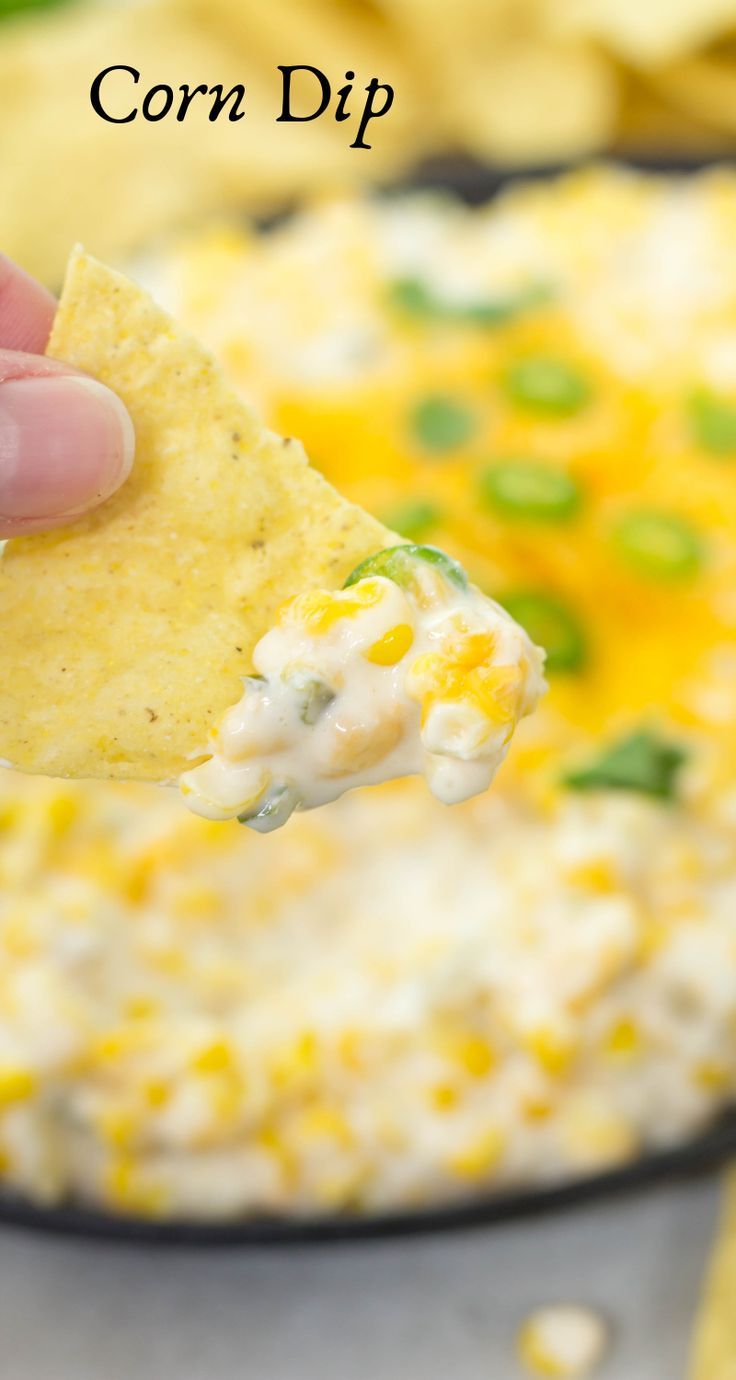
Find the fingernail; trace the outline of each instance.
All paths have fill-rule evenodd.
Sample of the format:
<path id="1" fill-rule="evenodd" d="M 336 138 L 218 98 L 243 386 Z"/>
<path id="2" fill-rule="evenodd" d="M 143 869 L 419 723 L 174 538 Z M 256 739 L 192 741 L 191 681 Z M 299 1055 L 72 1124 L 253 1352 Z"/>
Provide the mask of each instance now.
<path id="1" fill-rule="evenodd" d="M 134 452 L 134 429 L 126 408 L 113 392 L 99 382 L 82 376 L 45 376 L 8 381 L 0 385 L 0 516 L 9 519 L 52 519 L 77 515 L 110 497 L 130 473 Z"/>

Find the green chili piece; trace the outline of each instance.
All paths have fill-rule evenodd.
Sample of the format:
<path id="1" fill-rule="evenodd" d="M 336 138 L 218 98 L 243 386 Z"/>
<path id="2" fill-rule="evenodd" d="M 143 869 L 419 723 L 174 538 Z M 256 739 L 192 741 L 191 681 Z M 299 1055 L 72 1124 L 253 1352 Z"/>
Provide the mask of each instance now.
<path id="1" fill-rule="evenodd" d="M 417 499 L 407 501 L 386 513 L 382 520 L 388 528 L 409 539 L 417 539 L 422 537 L 442 520 L 442 509 L 436 504 L 428 500 Z"/>
<path id="2" fill-rule="evenodd" d="M 287 821 L 300 802 L 295 792 L 289 785 L 283 783 L 271 788 L 260 807 L 250 813 L 246 812 L 237 817 L 239 822 L 261 833 L 271 832 L 280 827 Z"/>
<path id="3" fill-rule="evenodd" d="M 615 742 L 587 765 L 567 773 L 563 778 L 564 784 L 573 789 L 582 791 L 597 790 L 626 790 L 669 801 L 675 798 L 678 774 L 687 759 L 687 754 L 681 746 L 661 739 L 649 731 L 639 730 Z"/>
<path id="4" fill-rule="evenodd" d="M 575 613 L 560 599 L 541 590 L 529 589 L 508 592 L 500 596 L 499 601 L 511 616 L 526 630 L 532 641 L 546 650 L 546 670 L 552 674 L 579 671 L 587 660 L 587 649 L 585 633 Z"/>
<path id="5" fill-rule="evenodd" d="M 656 580 L 686 580 L 696 575 L 703 563 L 704 547 L 700 535 L 686 519 L 677 514 L 651 509 L 639 509 L 623 515 L 614 526 L 612 536 L 615 547 L 620 555 L 639 575 Z"/>
<path id="6" fill-rule="evenodd" d="M 591 399 L 592 391 L 588 381 L 574 368 L 562 360 L 542 355 L 534 355 L 519 360 L 509 366 L 502 377 L 502 387 L 512 403 L 526 410 L 557 417 L 573 415 L 582 409 Z"/>
<path id="7" fill-rule="evenodd" d="M 444 297 L 438 293 L 422 277 L 404 276 L 391 281 L 388 286 L 388 298 L 390 305 L 408 317 L 425 322 L 445 322 L 451 324 L 493 328 L 504 324 L 523 312 L 545 303 L 551 296 L 550 288 L 543 284 L 531 284 L 505 296 L 460 300 Z"/>
<path id="8" fill-rule="evenodd" d="M 344 588 L 348 588 L 362 579 L 377 575 L 389 578 L 403 588 L 410 588 L 415 570 L 415 561 L 423 561 L 435 567 L 452 583 L 464 591 L 468 586 L 467 575 L 461 565 L 439 549 L 428 545 L 405 544 L 384 549 L 367 558 L 354 569 L 345 581 Z"/>
<path id="9" fill-rule="evenodd" d="M 335 692 L 324 682 L 316 679 L 312 679 L 302 683 L 299 687 L 300 704 L 299 711 L 299 717 L 305 725 L 312 726 L 316 723 L 335 698 Z"/>
<path id="10" fill-rule="evenodd" d="M 410 414 L 410 424 L 415 440 L 427 451 L 438 453 L 458 448 L 468 441 L 475 428 L 475 420 L 469 408 L 449 395 L 433 394 L 419 401 Z"/>
<path id="11" fill-rule="evenodd" d="M 68 4 L 71 0 L 0 0 L 0 21 L 7 16 L 46 9 L 59 8 L 64 4 Z"/>
<path id="12" fill-rule="evenodd" d="M 727 401 L 704 390 L 697 390 L 691 397 L 688 410 L 691 432 L 696 444 L 715 455 L 722 456 L 736 455 L 736 403 Z"/>
<path id="13" fill-rule="evenodd" d="M 390 305 L 409 316 L 421 318 L 443 317 L 442 304 L 423 279 L 406 276 L 394 280 L 388 284 L 388 297 Z"/>
<path id="14" fill-rule="evenodd" d="M 505 518 L 553 522 L 567 521 L 579 510 L 582 493 L 576 481 L 559 468 L 531 460 L 519 459 L 498 462 L 484 469 L 480 476 L 480 494 L 484 503 Z"/>

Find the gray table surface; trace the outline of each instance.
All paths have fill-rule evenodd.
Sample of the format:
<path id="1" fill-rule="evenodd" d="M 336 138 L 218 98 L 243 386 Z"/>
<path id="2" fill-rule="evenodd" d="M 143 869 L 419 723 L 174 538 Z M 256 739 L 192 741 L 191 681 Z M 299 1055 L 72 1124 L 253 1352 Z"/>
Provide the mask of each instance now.
<path id="1" fill-rule="evenodd" d="M 549 1300 L 588 1302 L 606 1311 L 615 1326 L 615 1341 L 600 1380 L 684 1380 L 689 1329 L 715 1223 L 717 1179 L 707 1177 L 533 1220 L 433 1237 L 300 1248 L 157 1248 L 44 1237 L 9 1228 L 0 1229 L 0 1378 L 7 1380 L 339 1380 L 519 1380 L 514 1353 L 514 1331 L 527 1310 Z"/>

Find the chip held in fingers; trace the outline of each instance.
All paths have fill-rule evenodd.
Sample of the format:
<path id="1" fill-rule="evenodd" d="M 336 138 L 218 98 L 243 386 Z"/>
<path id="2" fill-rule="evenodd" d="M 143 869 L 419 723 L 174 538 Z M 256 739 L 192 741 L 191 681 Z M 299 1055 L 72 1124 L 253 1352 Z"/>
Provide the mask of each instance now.
<path id="1" fill-rule="evenodd" d="M 227 383 L 212 358 L 136 285 L 79 250 L 72 255 L 48 353 L 99 378 L 124 400 L 136 428 L 136 459 L 131 478 L 103 507 L 63 529 L 10 541 L 0 561 L 0 758 L 13 767 L 50 776 L 111 778 L 172 784 L 180 779 L 187 803 L 212 818 L 240 817 L 260 828 L 276 827 L 295 808 L 321 803 L 365 782 L 422 770 L 440 798 L 453 800 L 486 788 L 520 716 L 532 708 L 543 686 L 540 655 L 510 617 L 468 584 L 460 568 L 432 548 L 396 547 L 396 537 L 364 511 L 343 499 L 309 463 L 299 442 L 269 433 Z"/>

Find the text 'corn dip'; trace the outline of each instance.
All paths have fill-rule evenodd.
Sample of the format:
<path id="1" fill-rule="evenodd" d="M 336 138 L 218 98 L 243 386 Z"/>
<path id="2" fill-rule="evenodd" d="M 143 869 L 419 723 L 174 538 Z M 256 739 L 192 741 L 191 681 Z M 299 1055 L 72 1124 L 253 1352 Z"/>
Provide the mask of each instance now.
<path id="1" fill-rule="evenodd" d="M 594 1171 L 695 1133 L 736 1092 L 736 178 L 724 171 L 685 181 L 598 170 L 515 190 L 478 212 L 425 199 L 321 206 L 262 238 L 235 229 L 198 236 L 150 269 L 158 287 L 282 431 L 303 436 L 319 466 L 408 540 L 445 548 L 546 647 L 549 692 L 521 725 L 492 792 L 447 811 L 412 781 L 355 793 L 268 836 L 195 818 L 162 792 L 0 777 L 0 1162 L 5 1183 L 38 1198 L 80 1197 L 126 1213 L 217 1217 L 258 1210 L 312 1213 L 417 1205 Z"/>

